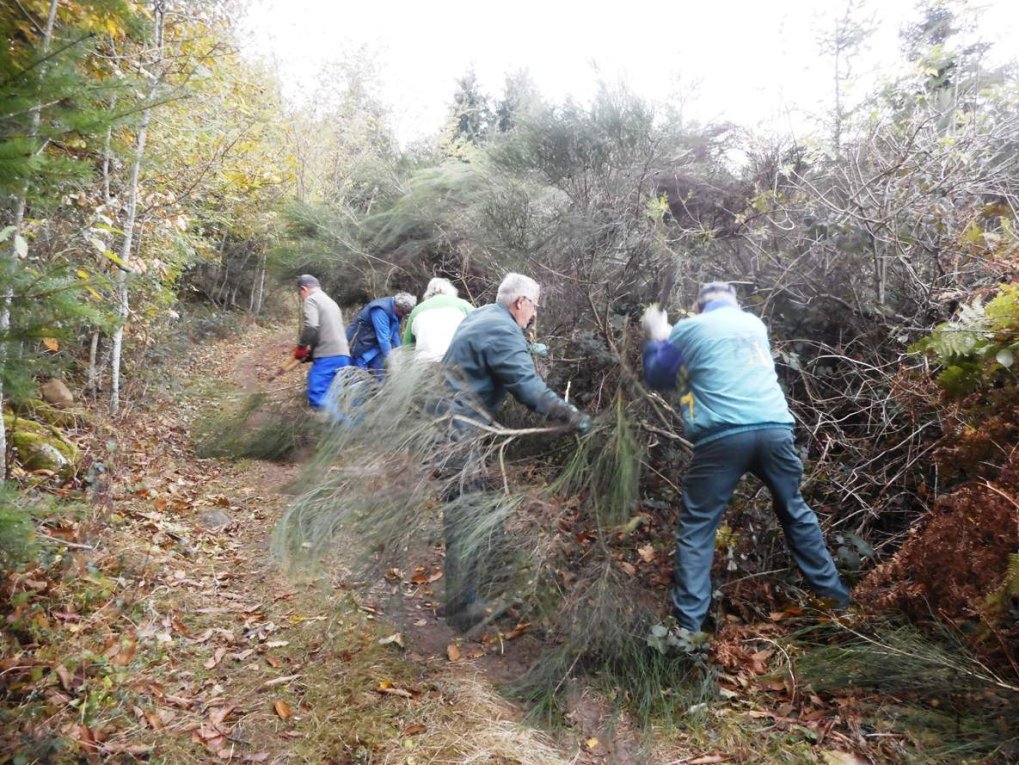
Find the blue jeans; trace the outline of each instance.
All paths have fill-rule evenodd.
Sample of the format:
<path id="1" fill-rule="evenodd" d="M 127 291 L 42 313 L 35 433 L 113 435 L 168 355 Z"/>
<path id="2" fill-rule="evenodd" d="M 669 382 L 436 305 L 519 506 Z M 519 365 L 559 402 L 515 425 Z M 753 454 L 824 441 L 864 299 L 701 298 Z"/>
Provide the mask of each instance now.
<path id="1" fill-rule="evenodd" d="M 821 597 L 833 600 L 839 608 L 849 604 L 849 591 L 840 579 L 826 546 L 815 514 L 800 495 L 802 464 L 795 451 L 791 429 L 778 427 L 734 433 L 695 447 L 692 460 L 684 479 L 682 503 L 677 530 L 677 555 L 674 587 L 671 593 L 673 612 L 679 626 L 695 632 L 701 629 L 711 601 L 711 572 L 717 528 L 738 481 L 747 471 L 756 476 L 767 486 L 794 560 L 810 587 Z"/>
<path id="2" fill-rule="evenodd" d="M 326 395 L 334 378 L 339 370 L 350 365 L 352 360 L 346 354 L 319 358 L 314 358 L 307 379 L 307 397 L 308 403 L 312 408 L 319 409 L 325 404 Z"/>

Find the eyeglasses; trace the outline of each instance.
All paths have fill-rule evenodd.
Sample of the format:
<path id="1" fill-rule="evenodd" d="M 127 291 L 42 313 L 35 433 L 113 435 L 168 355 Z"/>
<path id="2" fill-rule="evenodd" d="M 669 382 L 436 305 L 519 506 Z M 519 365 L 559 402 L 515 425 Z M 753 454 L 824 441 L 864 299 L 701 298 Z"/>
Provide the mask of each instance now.
<path id="1" fill-rule="evenodd" d="M 526 296 L 522 296 L 523 298 L 524 299 L 531 303 L 534 308 L 538 309 L 540 306 L 538 302 Z"/>

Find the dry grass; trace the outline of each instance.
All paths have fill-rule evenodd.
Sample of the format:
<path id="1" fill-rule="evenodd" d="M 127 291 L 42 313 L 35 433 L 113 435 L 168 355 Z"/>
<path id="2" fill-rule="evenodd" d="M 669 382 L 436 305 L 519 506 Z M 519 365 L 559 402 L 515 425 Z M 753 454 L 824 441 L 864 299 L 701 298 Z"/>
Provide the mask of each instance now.
<path id="1" fill-rule="evenodd" d="M 462 671 L 451 671 L 435 677 L 435 682 L 442 687 L 443 703 L 429 705 L 421 711 L 420 723 L 427 726 L 427 731 L 414 739 L 412 748 L 398 741 L 380 755 L 379 762 L 395 765 L 420 765 L 424 763 L 440 765 L 556 765 L 576 762 L 576 757 L 566 757 L 551 736 L 517 722 L 518 712 L 494 691 L 488 683 L 476 677 L 465 676 Z"/>

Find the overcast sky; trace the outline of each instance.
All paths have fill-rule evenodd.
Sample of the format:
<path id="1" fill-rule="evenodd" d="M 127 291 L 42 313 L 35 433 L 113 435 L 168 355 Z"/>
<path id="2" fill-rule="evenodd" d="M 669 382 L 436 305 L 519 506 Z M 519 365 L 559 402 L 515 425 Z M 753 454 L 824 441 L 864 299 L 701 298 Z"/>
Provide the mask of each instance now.
<path id="1" fill-rule="evenodd" d="M 299 101 L 315 89 L 324 64 L 365 46 L 377 60 L 382 80 L 382 98 L 391 108 L 397 133 L 404 142 L 432 133 L 442 124 L 458 78 L 472 66 L 486 91 L 500 95 L 506 73 L 525 68 L 543 93 L 552 100 L 590 97 L 599 77 L 612 82 L 623 80 L 638 94 L 660 101 L 674 93 L 686 94 L 686 114 L 700 121 L 723 119 L 763 128 L 803 130 L 803 113 L 821 113 L 831 105 L 832 64 L 820 54 L 817 41 L 822 30 L 830 30 L 846 5 L 835 0 L 697 0 L 676 0 L 662 4 L 560 0 L 519 0 L 502 3 L 455 0 L 347 0 L 251 0 L 245 24 L 247 53 L 276 62 L 289 97 Z M 891 72 L 903 20 L 915 18 L 913 0 L 870 0 L 864 15 L 878 24 L 866 56 L 855 64 L 860 79 L 872 82 Z M 994 44 L 998 61 L 1015 56 L 1019 24 L 1019 0 L 984 0 L 980 35 Z"/>

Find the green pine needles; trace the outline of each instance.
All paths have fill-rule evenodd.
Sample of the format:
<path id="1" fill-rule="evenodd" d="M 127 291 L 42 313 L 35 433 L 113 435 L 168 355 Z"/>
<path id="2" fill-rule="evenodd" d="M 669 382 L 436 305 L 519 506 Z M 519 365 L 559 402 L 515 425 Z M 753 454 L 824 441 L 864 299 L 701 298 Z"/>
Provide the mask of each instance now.
<path id="1" fill-rule="evenodd" d="M 878 621 L 857 629 L 834 625 L 809 628 L 795 636 L 801 654 L 795 663 L 798 677 L 819 692 L 848 693 L 854 689 L 868 694 L 875 691 L 898 700 L 894 706 L 870 709 L 875 726 L 916 731 L 917 761 L 947 764 L 965 761 L 1009 762 L 1019 750 L 1017 730 L 1002 728 L 1002 720 L 1015 719 L 1019 711 L 1019 689 L 1001 678 L 970 653 L 957 636 L 946 628 L 931 636 L 912 627 L 887 621 Z"/>
<path id="2" fill-rule="evenodd" d="M 293 459 L 298 451 L 313 444 L 317 424 L 308 418 L 303 398 L 292 397 L 278 401 L 262 393 L 255 393 L 234 402 L 226 402 L 221 410 L 198 425 L 195 431 L 195 443 L 197 456 L 236 459 L 248 458 L 282 462 Z"/>
<path id="3" fill-rule="evenodd" d="M 626 406 L 621 394 L 617 394 L 609 423 L 600 423 L 590 437 L 583 440 L 553 485 L 553 491 L 562 495 L 583 495 L 588 497 L 596 512 L 596 518 L 601 526 L 619 526 L 627 521 L 639 497 L 642 450 L 635 437 L 626 416 Z"/>
<path id="4" fill-rule="evenodd" d="M 540 471 L 508 460 L 507 445 L 520 438 L 562 435 L 561 427 L 508 428 L 480 423 L 463 430 L 462 421 L 441 404 L 448 398 L 441 367 L 399 360 L 381 387 L 352 369 L 334 387 L 333 407 L 340 415 L 325 428 L 318 451 L 302 480 L 307 489 L 279 520 L 272 542 L 274 554 L 293 570 L 309 570 L 326 563 L 344 568 L 371 590 L 393 569 L 406 571 L 427 561 L 444 535 L 444 524 L 455 523 L 458 547 L 478 563 L 479 594 L 484 600 L 516 606 L 525 620 L 540 623 L 553 636 L 541 657 L 515 687 L 519 694 L 531 700 L 538 714 L 554 715 L 566 680 L 576 673 L 590 673 L 620 692 L 621 701 L 641 714 L 657 714 L 698 703 L 714 686 L 704 667 L 694 668 L 686 657 L 663 656 L 645 644 L 649 627 L 660 620 L 658 598 L 620 564 L 619 533 L 637 503 L 640 453 L 622 396 L 589 434 L 575 442 L 574 453 L 557 480 L 543 484 Z M 587 541 L 578 545 L 575 530 Z"/>

